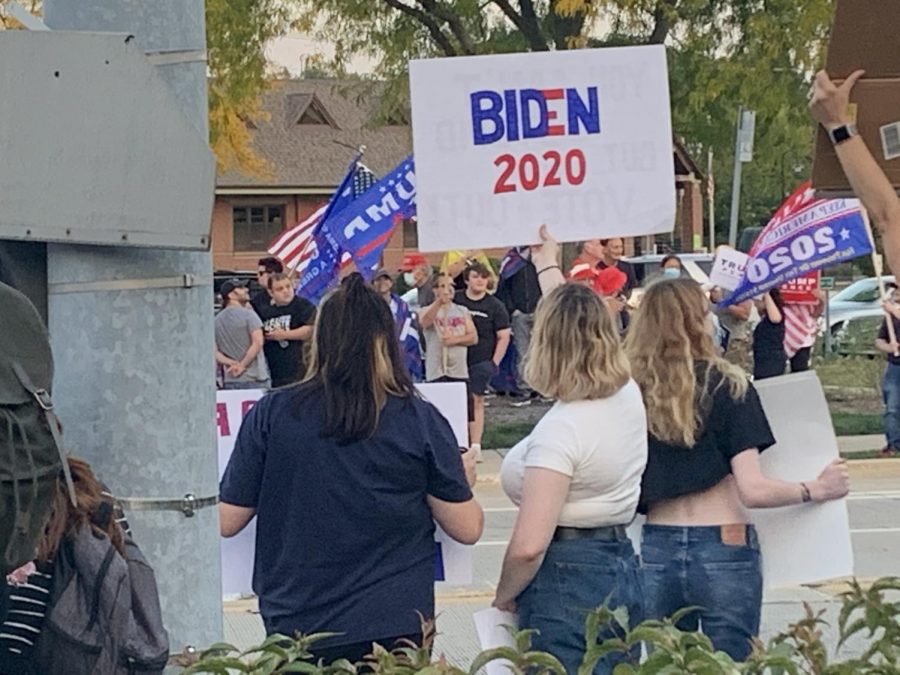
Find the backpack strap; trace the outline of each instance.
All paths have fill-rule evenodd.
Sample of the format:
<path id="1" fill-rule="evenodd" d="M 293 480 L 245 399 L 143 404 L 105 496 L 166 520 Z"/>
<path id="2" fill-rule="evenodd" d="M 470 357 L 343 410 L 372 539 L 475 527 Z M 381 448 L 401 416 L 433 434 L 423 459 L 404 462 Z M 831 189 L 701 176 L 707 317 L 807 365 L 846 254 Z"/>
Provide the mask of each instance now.
<path id="1" fill-rule="evenodd" d="M 59 422 L 54 412 L 53 402 L 49 393 L 46 389 L 36 387 L 25 370 L 18 361 L 13 360 L 11 364 L 13 370 L 24 389 L 29 392 L 43 412 L 44 417 L 52 436 L 60 458 L 68 492 L 73 506 L 77 507 L 77 500 L 73 481 L 69 465 L 63 447 Z"/>

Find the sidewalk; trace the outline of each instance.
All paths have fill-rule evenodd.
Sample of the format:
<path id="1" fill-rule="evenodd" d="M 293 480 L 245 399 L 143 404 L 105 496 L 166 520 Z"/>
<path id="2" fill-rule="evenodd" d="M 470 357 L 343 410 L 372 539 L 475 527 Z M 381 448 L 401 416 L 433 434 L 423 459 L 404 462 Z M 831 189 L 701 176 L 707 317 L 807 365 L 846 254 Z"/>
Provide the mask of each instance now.
<path id="1" fill-rule="evenodd" d="M 837 438 L 839 449 L 842 454 L 849 454 L 881 450 L 885 445 L 885 439 L 883 435 L 857 435 L 853 436 L 841 436 Z"/>

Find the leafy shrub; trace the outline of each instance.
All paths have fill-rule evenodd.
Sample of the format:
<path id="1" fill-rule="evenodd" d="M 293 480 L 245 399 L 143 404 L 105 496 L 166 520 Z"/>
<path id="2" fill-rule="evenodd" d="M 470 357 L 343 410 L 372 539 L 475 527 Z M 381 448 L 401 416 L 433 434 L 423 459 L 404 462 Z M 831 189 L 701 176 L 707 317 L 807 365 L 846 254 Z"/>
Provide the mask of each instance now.
<path id="1" fill-rule="evenodd" d="M 735 663 L 726 653 L 715 650 L 707 637 L 700 633 L 683 631 L 675 627 L 679 619 L 696 608 L 686 608 L 665 621 L 645 621 L 630 629 L 627 609 L 601 606 L 586 618 L 586 654 L 577 675 L 590 675 L 595 664 L 607 654 L 631 652 L 643 643 L 648 654 L 640 664 L 619 664 L 614 675 L 665 675 L 687 673 L 702 675 L 900 675 L 900 602 L 891 602 L 887 595 L 900 592 L 900 577 L 881 578 L 867 588 L 854 580 L 841 596 L 842 607 L 838 617 L 838 653 L 852 637 L 865 641 L 860 656 L 844 661 L 832 661 L 822 635 L 824 610 L 817 613 L 805 602 L 805 616 L 765 644 L 757 640 L 752 655 L 743 663 Z M 363 672 L 388 675 L 473 675 L 491 661 L 505 660 L 512 675 L 566 675 L 562 664 L 552 655 L 530 649 L 533 629 L 514 632 L 516 646 L 487 650 L 478 655 L 467 672 L 450 664 L 442 657 L 434 661 L 431 651 L 434 637 L 433 624 L 424 624 L 424 645 L 407 644 L 390 651 L 376 644 L 366 661 L 357 665 L 344 660 L 329 664 L 314 664 L 309 649 L 315 642 L 332 634 L 301 636 L 294 639 L 273 635 L 259 646 L 243 652 L 228 644 L 214 644 L 182 673 L 277 675 L 281 673 L 305 673 L 313 675 L 352 675 Z M 619 637 L 598 642 L 600 630 L 611 625 Z"/>

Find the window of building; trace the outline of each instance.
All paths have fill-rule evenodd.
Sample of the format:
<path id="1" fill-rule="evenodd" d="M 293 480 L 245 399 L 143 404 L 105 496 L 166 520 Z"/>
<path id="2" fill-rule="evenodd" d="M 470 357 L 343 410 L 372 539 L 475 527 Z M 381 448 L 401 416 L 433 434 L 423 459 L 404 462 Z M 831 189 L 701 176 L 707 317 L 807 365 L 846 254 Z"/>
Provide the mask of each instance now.
<path id="1" fill-rule="evenodd" d="M 406 219 L 402 221 L 402 240 L 403 248 L 417 250 L 418 248 L 418 239 L 417 224 L 416 220 Z"/>
<path id="2" fill-rule="evenodd" d="M 233 208 L 233 232 L 234 250 L 237 252 L 264 251 L 270 242 L 283 231 L 284 215 L 284 205 L 262 205 L 260 206 L 237 206 Z"/>

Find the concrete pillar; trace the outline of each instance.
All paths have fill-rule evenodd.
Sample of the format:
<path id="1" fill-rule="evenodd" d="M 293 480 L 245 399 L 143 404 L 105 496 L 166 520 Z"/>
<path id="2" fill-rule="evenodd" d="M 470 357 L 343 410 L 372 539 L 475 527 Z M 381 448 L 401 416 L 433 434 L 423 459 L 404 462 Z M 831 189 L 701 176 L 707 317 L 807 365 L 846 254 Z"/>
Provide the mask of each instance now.
<path id="1" fill-rule="evenodd" d="M 56 360 L 55 395 L 68 449 L 88 459 L 115 494 L 132 498 L 179 499 L 190 493 L 201 499 L 218 493 L 214 417 L 213 299 L 211 254 L 205 252 L 48 244 L 48 322 Z M 222 638 L 220 553 L 216 509 L 210 506 L 188 518 L 178 511 L 157 510 L 129 512 L 136 539 L 155 568 L 160 586 L 164 617 L 174 652 L 187 645 L 206 646 Z M 52 29 L 132 33 L 147 52 L 202 51 L 206 48 L 203 0 L 44 0 L 45 23 Z M 203 137 L 207 137 L 206 63 L 196 61 L 157 66 L 185 114 Z M 186 287 L 176 282 L 185 275 L 192 276 Z"/>

